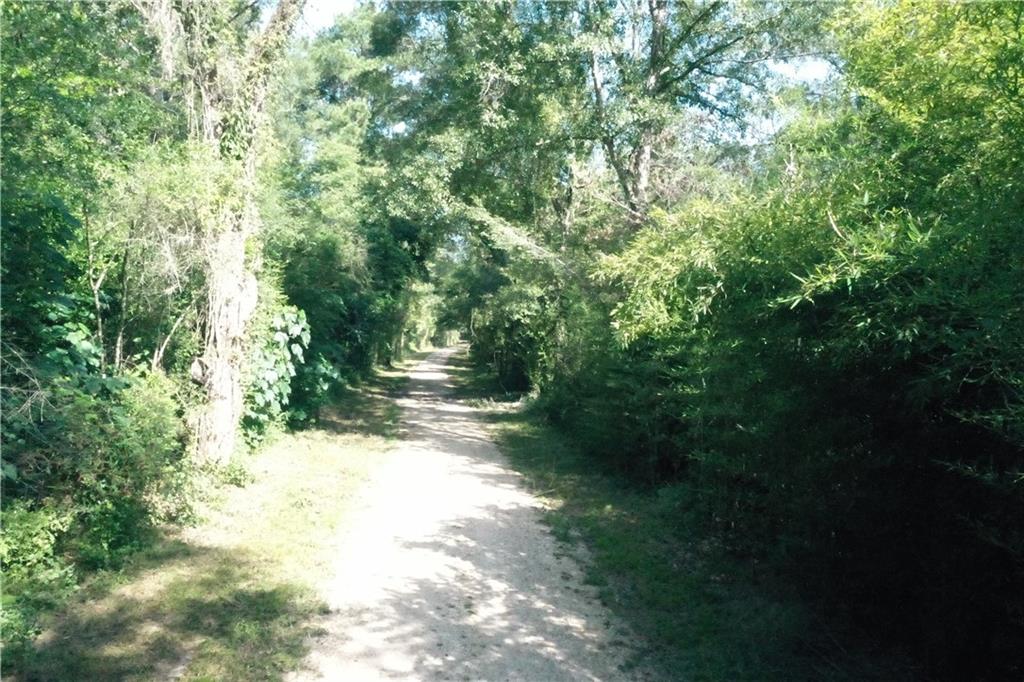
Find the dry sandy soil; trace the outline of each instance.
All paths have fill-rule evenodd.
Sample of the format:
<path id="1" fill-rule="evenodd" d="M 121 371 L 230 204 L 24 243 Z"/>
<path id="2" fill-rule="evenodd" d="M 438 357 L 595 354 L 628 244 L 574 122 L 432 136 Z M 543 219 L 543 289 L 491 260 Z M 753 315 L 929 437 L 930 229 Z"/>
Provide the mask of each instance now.
<path id="1" fill-rule="evenodd" d="M 508 468 L 472 408 L 452 399 L 445 365 L 454 349 L 435 352 L 413 370 L 407 392 L 399 400 L 403 413 L 401 442 L 367 481 L 351 516 L 332 544 L 333 567 L 319 589 L 331 609 L 311 647 L 304 670 L 290 675 L 289 680 L 325 679 L 350 681 L 388 679 L 459 680 L 618 680 L 648 677 L 623 665 L 634 646 L 584 582 L 579 562 L 566 554 L 541 523 L 541 502 L 527 491 L 518 474 Z"/>

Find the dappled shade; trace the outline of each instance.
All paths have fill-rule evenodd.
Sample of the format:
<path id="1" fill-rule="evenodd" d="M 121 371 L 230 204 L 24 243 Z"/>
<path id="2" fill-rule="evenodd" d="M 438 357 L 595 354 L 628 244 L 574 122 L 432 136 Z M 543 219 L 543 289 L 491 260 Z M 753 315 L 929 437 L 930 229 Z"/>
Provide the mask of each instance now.
<path id="1" fill-rule="evenodd" d="M 410 384 L 398 402 L 402 409 L 402 443 L 368 484 L 361 505 L 338 546 L 338 574 L 323 587 L 332 614 L 321 623 L 326 632 L 314 640 L 310 664 L 315 672 L 334 679 L 362 679 L 394 676 L 436 679 L 601 679 L 633 677 L 623 669 L 631 652 L 619 627 L 614 629 L 591 587 L 584 586 L 580 568 L 539 524 L 541 509 L 536 498 L 525 490 L 521 476 L 506 467 L 472 406 L 453 400 L 444 363 L 453 350 L 435 354 L 412 371 Z"/>

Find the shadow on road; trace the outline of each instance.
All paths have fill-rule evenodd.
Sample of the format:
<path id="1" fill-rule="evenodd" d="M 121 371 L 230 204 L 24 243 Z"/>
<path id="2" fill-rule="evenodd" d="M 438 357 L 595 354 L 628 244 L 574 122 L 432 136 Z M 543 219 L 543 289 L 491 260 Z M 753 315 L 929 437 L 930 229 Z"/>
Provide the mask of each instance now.
<path id="1" fill-rule="evenodd" d="M 453 380 L 447 372 L 451 349 L 432 356 L 410 373 L 410 382 L 397 402 L 402 408 L 400 449 L 394 468 L 380 475 L 342 551 L 347 554 L 328 599 L 335 611 L 322 622 L 325 632 L 313 645 L 312 674 L 293 679 L 360 679 L 403 678 L 449 680 L 580 680 L 644 678 L 638 671 L 624 669 L 631 652 L 624 633 L 615 632 L 592 587 L 585 585 L 580 567 L 539 524 L 541 513 L 539 502 L 525 490 L 520 475 L 506 467 L 473 406 L 453 398 Z"/>

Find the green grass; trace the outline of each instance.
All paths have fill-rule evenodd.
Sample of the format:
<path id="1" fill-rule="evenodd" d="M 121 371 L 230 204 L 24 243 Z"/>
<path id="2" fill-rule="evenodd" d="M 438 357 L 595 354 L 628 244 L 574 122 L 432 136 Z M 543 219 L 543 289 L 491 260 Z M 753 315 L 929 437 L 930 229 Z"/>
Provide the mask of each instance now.
<path id="1" fill-rule="evenodd" d="M 389 368 L 379 368 L 367 377 L 342 390 L 340 395 L 333 403 L 322 410 L 318 420 L 318 427 L 340 433 L 352 433 L 390 438 L 397 437 L 400 409 L 393 399 L 400 393 L 408 380 L 407 371 L 429 354 L 430 350 L 409 353 L 404 360 Z"/>
<path id="2" fill-rule="evenodd" d="M 190 528 L 165 530 L 157 544 L 131 558 L 120 571 L 94 573 L 68 606 L 49 616 L 46 631 L 35 641 L 34 654 L 15 666 L 14 680 L 147 680 L 173 677 L 184 680 L 274 680 L 299 667 L 326 606 L 317 598 L 317 584 L 331 578 L 331 545 L 362 482 L 386 455 L 398 431 L 398 409 L 390 398 L 403 388 L 406 370 L 424 354 L 417 354 L 390 370 L 382 370 L 344 393 L 319 429 L 284 436 L 244 462 L 244 472 L 234 471 L 200 507 L 202 521 Z"/>
<path id="3" fill-rule="evenodd" d="M 524 474 L 531 488 L 550 504 L 545 519 L 556 539 L 585 549 L 586 582 L 598 588 L 602 600 L 648 643 L 632 663 L 656 668 L 670 679 L 709 680 L 850 680 L 891 678 L 892 667 L 880 668 L 840 644 L 800 600 L 778 585 L 765 584 L 749 563 L 731 557 L 684 514 L 685 488 L 669 487 L 658 490 L 644 489 L 602 470 L 564 434 L 546 424 L 539 415 L 532 414 L 516 396 L 494 392 L 495 384 L 482 372 L 473 368 L 463 355 L 451 367 L 462 398 L 485 408 L 496 442 L 515 468 Z"/>
<path id="4" fill-rule="evenodd" d="M 469 357 L 468 349 L 464 347 L 449 358 L 447 368 L 455 383 L 456 396 L 461 400 L 473 402 L 502 403 L 510 403 L 518 400 L 525 394 L 521 392 L 510 392 L 504 389 L 494 373 L 475 364 Z"/>
<path id="5" fill-rule="evenodd" d="M 94 587 L 63 613 L 42 637 L 35 656 L 23 672 L 26 679 L 68 680 L 103 679 L 150 679 L 167 677 L 177 670 L 183 679 L 276 679 L 297 666 L 304 652 L 304 639 L 313 632 L 312 618 L 321 607 L 307 586 L 282 580 L 250 553 L 239 548 L 226 549 L 204 547 L 168 540 L 146 556 L 139 556 L 114 589 L 107 591 Z M 146 571 L 158 556 L 158 565 Z"/>

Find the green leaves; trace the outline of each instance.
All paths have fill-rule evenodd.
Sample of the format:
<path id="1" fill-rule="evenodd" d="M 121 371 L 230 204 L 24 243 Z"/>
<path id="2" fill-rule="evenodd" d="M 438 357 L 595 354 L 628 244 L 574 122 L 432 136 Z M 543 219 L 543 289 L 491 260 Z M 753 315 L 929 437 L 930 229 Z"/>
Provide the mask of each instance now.
<path id="1" fill-rule="evenodd" d="M 310 341 L 310 329 L 304 312 L 293 306 L 278 304 L 277 309 L 271 320 L 271 328 L 262 332 L 262 344 L 258 345 L 250 360 L 246 385 L 245 403 L 246 407 L 243 425 L 245 436 L 250 445 L 256 445 L 271 427 L 283 417 L 291 398 L 293 378 L 297 375 L 296 365 L 304 362 L 304 352 Z"/>

